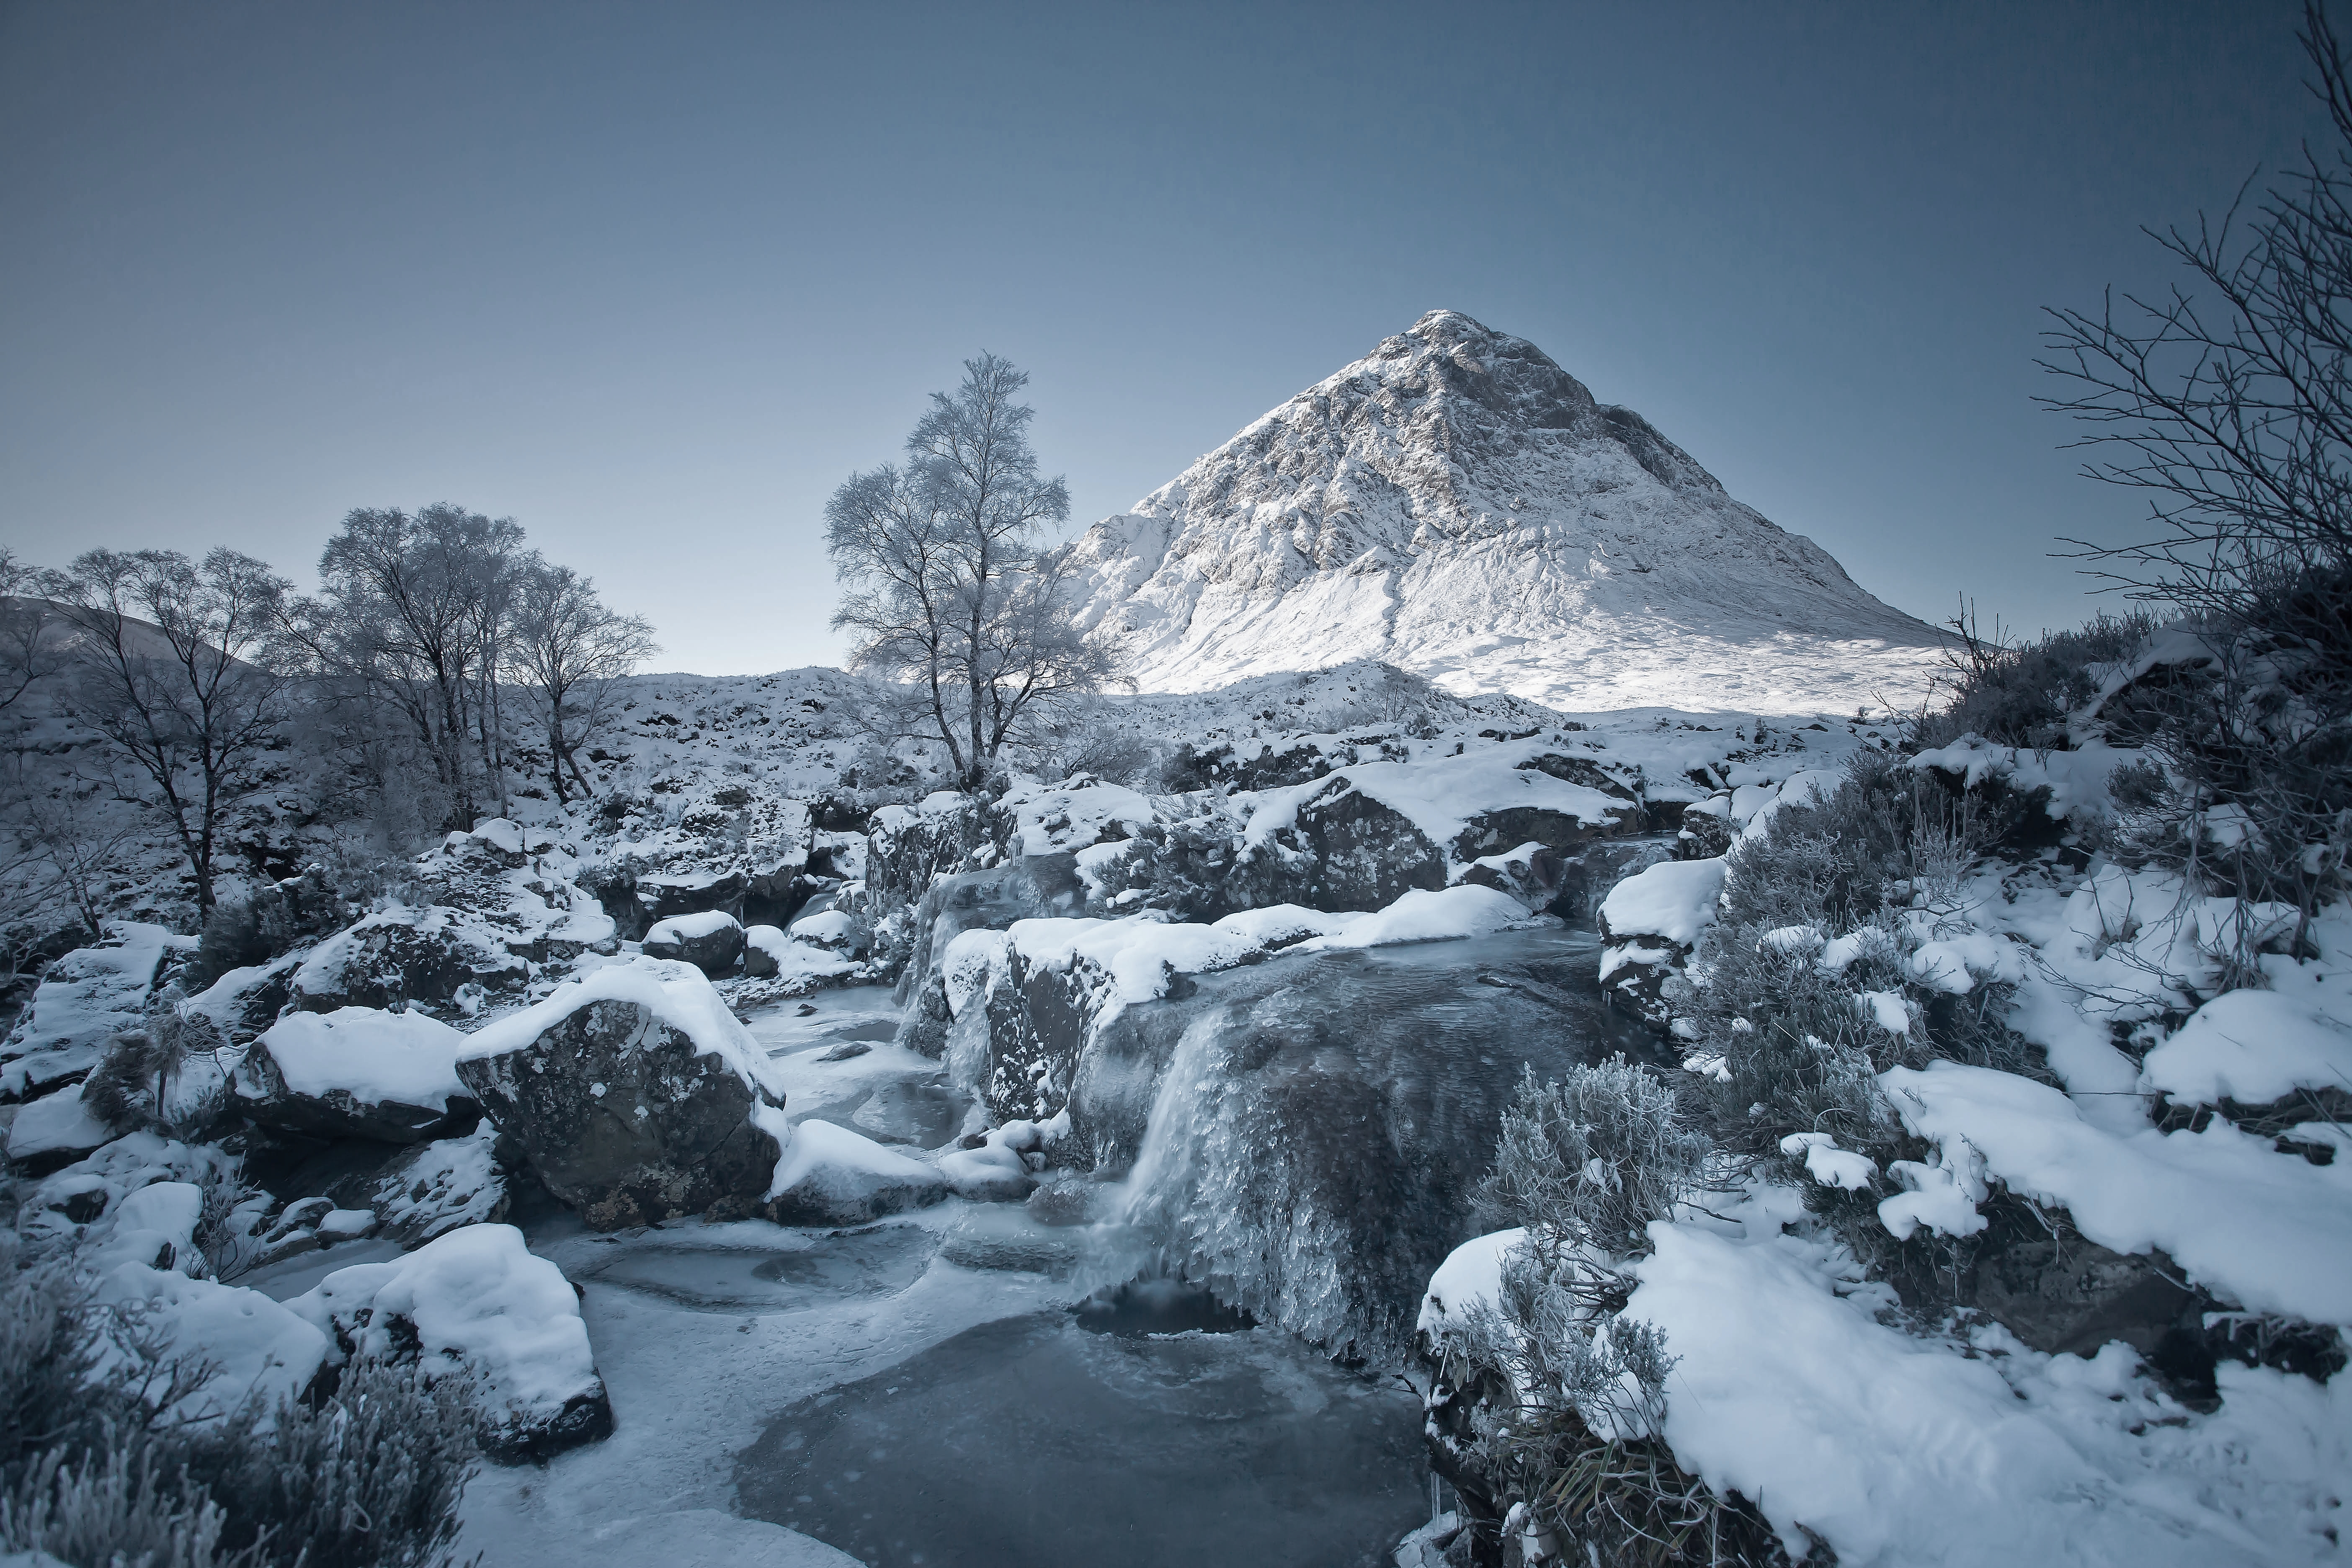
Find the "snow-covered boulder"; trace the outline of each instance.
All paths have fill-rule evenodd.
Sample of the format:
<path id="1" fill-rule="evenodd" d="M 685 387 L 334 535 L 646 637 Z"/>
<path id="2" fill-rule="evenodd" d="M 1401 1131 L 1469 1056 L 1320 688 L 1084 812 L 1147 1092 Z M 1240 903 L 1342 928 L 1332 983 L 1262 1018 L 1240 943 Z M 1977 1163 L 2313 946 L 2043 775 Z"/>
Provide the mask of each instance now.
<path id="1" fill-rule="evenodd" d="M 427 1143 L 405 1152 L 386 1167 L 373 1190 L 372 1207 L 381 1231 L 405 1247 L 413 1248 L 464 1226 L 497 1222 L 506 1217 L 509 1198 L 505 1172 L 492 1156 L 498 1131 L 487 1121 L 467 1136 Z"/>
<path id="2" fill-rule="evenodd" d="M 1006 1121 L 1048 1119 L 1066 1102 L 1090 1040 L 1123 1008 L 1186 990 L 1185 976 L 1213 973 L 1261 961 L 1277 951 L 1330 951 L 1465 938 L 1518 927 L 1556 923 L 1528 914 L 1511 894 L 1467 883 L 1439 890 L 1410 889 L 1378 912 L 1327 914 L 1294 904 L 1242 911 L 1211 923 L 1169 922 L 1148 913 L 1117 920 L 1044 919 L 1018 921 L 1003 934 L 977 929 L 959 935 L 946 949 L 940 981 L 945 1005 L 966 1037 L 986 1037 L 979 1069 L 982 1098 L 992 1114 Z"/>
<path id="3" fill-rule="evenodd" d="M 887 1215 L 937 1203 L 948 1195 L 949 1183 L 938 1169 L 830 1122 L 811 1120 L 792 1126 L 780 1110 L 762 1107 L 753 1112 L 760 1124 L 784 1143 L 763 1198 L 762 1213 L 778 1224 L 828 1226 L 864 1224 Z"/>
<path id="4" fill-rule="evenodd" d="M 596 1369 L 575 1290 L 555 1264 L 530 1253 L 520 1232 L 509 1226 L 483 1223 L 449 1232 L 394 1262 L 354 1265 L 336 1271 L 286 1307 L 334 1342 L 337 1361 L 357 1356 L 419 1362 L 431 1372 L 462 1372 L 475 1379 L 482 1447 L 494 1458 L 508 1462 L 538 1459 L 611 1435 L 614 1422 L 605 1388 Z"/>
<path id="5" fill-rule="evenodd" d="M 193 952 L 198 939 L 180 936 L 161 926 L 131 921 L 108 921 L 106 942 L 64 954 L 47 970 L 26 1013 L 0 1046 L 0 1100 L 37 1098 L 92 1069 L 111 1036 L 142 1028 L 159 976 L 174 955 Z"/>
<path id="6" fill-rule="evenodd" d="M 593 971 L 530 1008 L 496 1021 L 466 1039 L 456 1064 L 458 1076 L 500 1131 L 516 1141 L 548 1188 L 598 1228 L 619 1228 L 686 1214 L 749 1215 L 764 1202 L 782 1147 L 751 1113 L 783 1105 L 783 1088 L 762 1051 L 699 970 L 689 964 L 642 957 Z"/>
<path id="7" fill-rule="evenodd" d="M 790 936 L 773 925 L 756 925 L 746 930 L 742 969 L 746 979 L 768 982 L 755 994 L 765 997 L 799 995 L 830 984 L 846 983 L 861 973 L 861 965 L 845 952 Z"/>
<path id="8" fill-rule="evenodd" d="M 1604 942 L 1599 981 L 1612 998 L 1630 1005 L 1637 1015 L 1656 1024 L 1664 1022 L 1665 1011 L 1661 992 L 1665 978 L 1681 967 L 1696 946 L 1701 932 L 1714 922 L 1726 878 L 1727 859 L 1663 860 L 1618 883 L 1601 902 L 1597 915 Z"/>
<path id="9" fill-rule="evenodd" d="M 99 1304 L 138 1315 L 147 1350 L 193 1364 L 208 1363 L 214 1374 L 165 1415 L 176 1422 L 194 1422 L 223 1415 L 255 1398 L 267 1405 L 305 1393 L 331 1357 L 332 1346 L 327 1334 L 305 1316 L 256 1290 L 189 1277 L 183 1272 L 122 1261 L 97 1277 L 91 1295 Z M 117 1347 L 108 1356 L 129 1352 Z"/>
<path id="10" fill-rule="evenodd" d="M 81 1250 L 102 1246 L 126 1214 L 137 1214 L 129 1202 L 141 1192 L 160 1185 L 185 1186 L 192 1190 L 228 1174 L 236 1162 L 214 1145 L 182 1143 L 142 1130 L 110 1141 L 89 1154 L 44 1177 L 22 1203 L 17 1222 L 20 1234 Z M 132 1228 L 156 1229 L 152 1212 L 146 1220 L 133 1222 Z M 188 1258 L 178 1255 L 163 1267 L 185 1268 Z M 254 1199 L 256 1219 L 269 1201 L 265 1194 Z M 142 1261 L 152 1262 L 157 1249 L 151 1247 Z"/>
<path id="11" fill-rule="evenodd" d="M 32 1174 L 40 1175 L 85 1158 L 116 1137 L 113 1130 L 85 1105 L 79 1084 L 16 1108 L 6 1132 L 7 1160 Z"/>
<path id="12" fill-rule="evenodd" d="M 847 911 L 829 908 L 796 920 L 791 927 L 790 934 L 793 939 L 819 947 L 847 952 L 856 944 L 859 937 L 857 923 Z"/>
<path id="13" fill-rule="evenodd" d="M 420 1013 L 349 1006 L 329 1013 L 297 1013 L 281 1019 L 255 1041 L 232 1077 L 238 1107 L 253 1121 L 274 1129 L 328 1138 L 355 1137 L 396 1143 L 422 1142 L 462 1129 L 457 1124 L 478 1119 L 479 1107 L 457 1079 L 455 1058 L 467 1037 L 450 1026 Z"/>
<path id="14" fill-rule="evenodd" d="M 658 921 L 647 931 L 642 945 L 646 956 L 693 964 L 709 977 L 718 978 L 733 973 L 743 955 L 746 939 L 743 928 L 731 915 L 715 910 L 677 916 Z"/>
<path id="15" fill-rule="evenodd" d="M 771 979 L 781 975 L 784 958 L 791 952 L 790 937 L 780 928 L 768 924 L 756 924 L 744 929 L 743 973 L 746 979 Z"/>
<path id="16" fill-rule="evenodd" d="M 2241 989 L 2205 1001 L 2178 1031 L 2149 1053 L 2143 1062 L 2143 1085 L 2187 1104 L 2264 1106 L 2287 1099 L 2300 1091 L 2352 1090 L 2352 1016 L 2337 1017 L 2325 1000 L 2280 991 Z"/>
<path id="17" fill-rule="evenodd" d="M 395 905 L 370 915 L 314 948 L 296 971 L 289 986 L 294 1005 L 301 1011 L 325 1013 L 353 1006 L 384 1009 L 418 1004 L 446 1005 L 470 985 L 490 994 L 519 992 L 530 977 L 530 961 L 509 950 L 494 928 L 459 910 L 438 906 L 414 909 Z"/>
<path id="18" fill-rule="evenodd" d="M 994 1128 L 940 1157 L 939 1169 L 961 1196 L 976 1201 L 1015 1202 L 1029 1198 L 1037 1184 L 1033 1171 L 1045 1165 L 1043 1130 L 1034 1121 L 1020 1119 Z"/>

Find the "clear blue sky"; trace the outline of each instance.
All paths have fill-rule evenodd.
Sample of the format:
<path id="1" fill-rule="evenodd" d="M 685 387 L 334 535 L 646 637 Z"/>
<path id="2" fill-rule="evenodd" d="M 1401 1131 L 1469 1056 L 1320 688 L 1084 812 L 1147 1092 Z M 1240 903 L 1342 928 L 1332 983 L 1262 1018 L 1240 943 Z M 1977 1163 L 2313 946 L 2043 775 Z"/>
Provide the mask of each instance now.
<path id="1" fill-rule="evenodd" d="M 2033 408 L 2038 310 L 2168 278 L 2138 228 L 2215 209 L 2314 129 L 2286 0 L 2220 5 L 0 5 L 0 542 L 49 563 L 89 544 L 241 547 L 308 583 L 323 536 L 350 507 L 450 500 L 506 516 L 661 628 L 665 668 L 747 672 L 837 658 L 818 514 L 840 478 L 893 456 L 924 398 L 983 348 L 1028 368 L 1042 458 L 1070 479 L 1076 526 L 1126 507 L 1250 420 L 1440 305 L 1533 340 L 1606 400 L 1635 406 L 1768 517 L 1819 541 L 1882 598 L 1938 620 L 1960 592 L 2026 627 L 2074 621 L 2089 607 L 2051 536 L 2128 532 L 2137 503 L 2076 478 L 2064 421 Z"/>

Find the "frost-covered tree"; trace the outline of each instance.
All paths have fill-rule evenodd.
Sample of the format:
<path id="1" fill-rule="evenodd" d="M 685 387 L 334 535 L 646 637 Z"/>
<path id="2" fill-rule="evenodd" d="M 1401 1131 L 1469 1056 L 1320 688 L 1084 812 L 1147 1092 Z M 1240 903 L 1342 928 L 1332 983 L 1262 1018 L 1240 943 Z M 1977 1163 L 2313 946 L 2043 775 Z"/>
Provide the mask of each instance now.
<path id="1" fill-rule="evenodd" d="M 56 574 L 40 571 L 18 560 L 12 550 L 0 546 L 0 715 L 10 712 L 37 682 L 61 670 L 67 661 L 62 640 L 57 636 L 58 616 L 50 598 L 58 589 Z"/>
<path id="2" fill-rule="evenodd" d="M 297 605 L 289 623 L 323 696 L 360 711 L 363 728 L 386 720 L 404 730 L 425 760 L 448 824 L 467 826 L 485 799 L 502 803 L 504 768 L 499 728 L 501 665 L 518 576 L 524 563 L 522 529 L 511 520 L 498 520 L 438 502 L 412 515 L 397 509 L 355 509 L 328 542 L 320 560 L 322 595 Z"/>
<path id="3" fill-rule="evenodd" d="M 614 679 L 629 673 L 658 650 L 650 624 L 639 616 L 619 615 L 603 603 L 591 580 L 570 568 L 550 564 L 533 554 L 518 575 L 509 654 L 520 680 L 536 689 L 549 751 L 549 782 L 561 802 L 567 799 L 566 769 L 585 796 L 594 793 L 575 755 L 579 748 L 589 744 L 611 715 L 608 697 Z"/>
<path id="4" fill-rule="evenodd" d="M 961 783 L 976 785 L 1024 724 L 1063 699 L 1098 689 L 1116 671 L 1112 655 L 1077 633 L 1064 600 L 1067 552 L 1040 546 L 1041 534 L 1067 519 L 1069 501 L 1063 479 L 1042 478 L 1027 434 L 1034 410 L 1015 401 L 1028 376 L 994 354 L 966 362 L 964 380 L 953 393 L 939 393 L 906 442 L 906 462 L 851 476 L 827 504 L 828 552 L 848 591 L 834 624 L 856 633 L 851 661 L 909 691 L 919 733 L 940 740 Z"/>
<path id="5" fill-rule="evenodd" d="M 223 810 L 252 780 L 242 771 L 271 737 L 280 718 L 284 681 L 272 665 L 271 647 L 289 584 L 259 561 L 223 547 L 196 563 L 179 552 L 94 550 L 80 555 L 53 584 L 59 614 L 73 632 L 74 671 L 68 689 L 74 711 L 153 786 L 152 799 L 173 826 L 189 866 L 201 913 L 209 915 L 215 903 L 215 845 Z"/>

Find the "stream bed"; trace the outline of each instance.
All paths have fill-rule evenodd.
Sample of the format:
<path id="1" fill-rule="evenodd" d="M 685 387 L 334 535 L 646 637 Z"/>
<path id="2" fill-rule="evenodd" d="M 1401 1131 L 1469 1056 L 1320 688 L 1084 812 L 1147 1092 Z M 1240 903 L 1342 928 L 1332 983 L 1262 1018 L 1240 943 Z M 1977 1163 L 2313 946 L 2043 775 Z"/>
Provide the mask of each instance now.
<path id="1" fill-rule="evenodd" d="M 1276 1198 L 1328 1217 L 1286 1237 L 1288 1279 L 1307 1279 L 1321 1248 L 1357 1259 L 1347 1279 L 1386 1298 L 1446 1239 L 1448 1206 L 1486 1161 L 1483 1139 L 1523 1061 L 1545 1071 L 1615 1048 L 1622 1034 L 1558 986 L 1591 972 L 1591 934 L 1519 933 L 1356 956 L 1277 960 L 1202 982 L 1129 1035 L 1138 1081 L 1133 1169 L 1072 1211 L 958 1201 L 844 1231 L 687 1221 L 600 1236 L 559 1208 L 516 1215 L 534 1247 L 573 1279 L 617 1418 L 614 1436 L 536 1469 L 483 1471 L 467 1492 L 460 1552 L 508 1568 L 645 1561 L 673 1568 L 912 1568 L 912 1564 L 1280 1563 L 1306 1568 L 1372 1568 L 1432 1512 L 1419 1399 L 1391 1354 L 1349 1363 L 1171 1276 L 1266 1239 L 1252 1229 Z M 937 1149 L 985 1121 L 949 1088 L 946 1065 L 897 1046 L 888 992 L 860 987 L 778 1005 L 748 1020 L 786 1083 L 790 1115 L 829 1120 L 914 1152 Z M 1259 1294 L 1290 1311 L 1298 1291 Z M 1225 1266 L 1193 1275 L 1223 1289 Z"/>

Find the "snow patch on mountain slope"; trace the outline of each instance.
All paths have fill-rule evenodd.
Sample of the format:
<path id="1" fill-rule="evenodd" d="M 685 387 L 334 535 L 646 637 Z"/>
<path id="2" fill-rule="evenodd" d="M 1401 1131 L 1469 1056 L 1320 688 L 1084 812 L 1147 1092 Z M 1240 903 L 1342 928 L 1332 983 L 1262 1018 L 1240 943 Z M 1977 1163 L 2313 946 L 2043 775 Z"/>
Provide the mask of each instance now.
<path id="1" fill-rule="evenodd" d="M 1441 310 L 1253 424 L 1124 515 L 1097 523 L 1076 544 L 1084 596 L 1078 624 L 1127 649 L 1144 689 L 1197 692 L 1252 676 L 1375 658 L 1420 672 L 1454 692 L 1507 691 L 1574 712 L 1665 704 L 1696 711 L 1822 712 L 1917 694 L 1935 663 L 1939 634 L 1862 591 L 1825 552 L 1730 498 L 1715 479 L 1631 410 L 1605 405 L 1531 344 Z"/>

